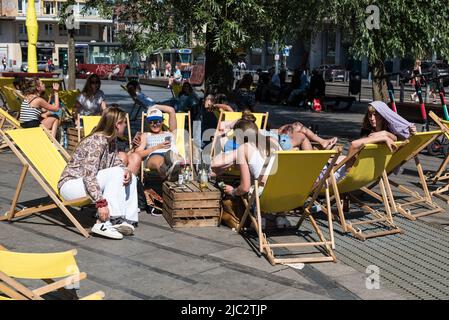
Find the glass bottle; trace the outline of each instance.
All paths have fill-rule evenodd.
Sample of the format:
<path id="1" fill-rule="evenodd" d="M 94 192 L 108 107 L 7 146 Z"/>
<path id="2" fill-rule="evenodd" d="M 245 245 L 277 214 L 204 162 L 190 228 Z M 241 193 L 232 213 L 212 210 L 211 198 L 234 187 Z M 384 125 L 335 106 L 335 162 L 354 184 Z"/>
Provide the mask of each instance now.
<path id="1" fill-rule="evenodd" d="M 200 181 L 199 185 L 201 190 L 203 191 L 203 190 L 208 188 L 208 174 L 205 168 L 203 168 L 200 173 Z"/>

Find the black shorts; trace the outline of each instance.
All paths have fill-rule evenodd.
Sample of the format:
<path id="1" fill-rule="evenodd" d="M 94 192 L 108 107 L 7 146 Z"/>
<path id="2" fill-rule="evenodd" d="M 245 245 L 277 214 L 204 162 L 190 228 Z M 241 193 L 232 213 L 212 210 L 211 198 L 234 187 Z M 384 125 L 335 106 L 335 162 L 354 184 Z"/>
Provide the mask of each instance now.
<path id="1" fill-rule="evenodd" d="M 41 123 L 40 122 L 39 120 L 31 120 L 33 121 L 29 121 L 21 123 L 21 126 L 24 128 L 30 128 L 39 127 Z"/>

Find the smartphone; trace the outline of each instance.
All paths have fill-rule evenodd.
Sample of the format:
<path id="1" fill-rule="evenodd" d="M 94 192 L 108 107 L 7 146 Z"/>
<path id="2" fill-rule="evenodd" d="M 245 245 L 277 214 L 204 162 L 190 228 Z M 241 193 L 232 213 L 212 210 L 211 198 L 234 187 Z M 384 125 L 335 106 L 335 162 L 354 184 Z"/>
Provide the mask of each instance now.
<path id="1" fill-rule="evenodd" d="M 165 141 L 171 142 L 171 137 L 170 136 L 166 136 L 165 139 Z"/>

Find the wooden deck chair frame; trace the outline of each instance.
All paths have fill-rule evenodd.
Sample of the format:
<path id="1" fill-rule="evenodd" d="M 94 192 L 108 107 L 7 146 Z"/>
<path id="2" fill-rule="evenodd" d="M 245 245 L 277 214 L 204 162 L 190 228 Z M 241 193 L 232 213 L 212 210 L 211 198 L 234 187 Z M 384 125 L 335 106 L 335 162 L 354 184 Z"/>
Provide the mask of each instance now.
<path id="1" fill-rule="evenodd" d="M 134 121 L 135 120 L 136 120 L 138 115 L 139 115 L 141 109 L 145 109 L 146 107 L 144 104 L 130 94 L 125 85 L 121 85 L 121 88 L 125 91 L 126 91 L 129 96 L 130 96 L 134 103 L 133 108 L 130 115 L 130 119 Z M 132 117 L 132 116 L 134 112 L 134 117 Z M 137 106 L 137 110 L 136 108 Z"/>
<path id="2" fill-rule="evenodd" d="M 188 138 L 189 154 L 188 159 L 190 167 L 193 169 L 193 142 L 191 126 L 191 115 L 189 110 L 188 112 L 184 113 L 176 113 L 177 115 L 181 114 L 185 114 L 185 116 L 184 121 L 187 120 L 188 122 L 188 132 L 189 136 Z M 141 126 L 141 133 L 145 133 L 145 121 L 147 113 L 143 112 L 142 111 Z M 141 182 L 144 183 L 145 171 L 149 171 L 149 169 L 146 169 L 145 166 L 144 161 L 142 161 L 141 166 Z M 187 150 L 185 150 L 185 155 L 187 159 Z M 184 141 L 184 147 L 185 145 L 185 139 Z M 164 121 L 165 123 L 165 118 Z M 183 132 L 184 134 L 184 129 Z"/>
<path id="3" fill-rule="evenodd" d="M 224 121 L 226 114 L 232 113 L 228 112 L 221 110 L 220 109 L 220 113 L 218 117 L 218 122 L 217 127 L 215 131 L 211 147 L 210 155 L 212 159 L 215 154 L 215 151 L 216 141 L 218 138 L 219 134 L 218 134 L 221 122 Z M 266 129 L 268 122 L 269 112 L 264 112 L 266 113 L 256 113 L 260 115 L 261 115 L 263 120 L 261 122 L 259 127 L 259 125 L 257 126 L 261 129 Z M 237 114 L 238 113 L 242 114 L 242 112 L 232 112 L 233 113 Z"/>
<path id="4" fill-rule="evenodd" d="M 264 254 L 272 265 L 279 264 L 305 263 L 324 262 L 336 262 L 336 257 L 334 252 L 335 244 L 333 229 L 332 214 L 331 214 L 328 179 L 332 168 L 337 160 L 342 149 L 337 150 L 317 151 L 284 151 L 276 152 L 275 158 L 284 154 L 302 157 L 315 154 L 320 155 L 328 155 L 327 160 L 322 163 L 322 169 L 330 161 L 327 169 L 317 184 L 315 182 L 319 177 L 321 171 L 318 171 L 311 184 L 315 184 L 307 194 L 301 195 L 298 194 L 298 198 L 302 196 L 305 200 L 309 199 L 308 203 L 301 208 L 296 205 L 289 209 L 288 213 L 302 209 L 300 213 L 300 219 L 294 229 L 298 229 L 305 220 L 309 220 L 314 230 L 320 241 L 291 243 L 270 243 L 262 227 L 262 217 L 263 209 L 261 206 L 261 200 L 264 195 L 259 196 L 259 182 L 261 179 L 254 181 L 254 191 L 250 196 L 248 201 L 244 199 L 246 209 L 236 230 L 241 233 L 248 217 L 255 227 L 259 242 L 259 250 L 261 254 Z M 326 189 L 326 204 L 328 208 L 326 212 L 328 218 L 329 230 L 329 240 L 326 239 L 312 214 L 311 209 L 315 202 L 322 188 Z M 280 258 L 276 258 L 272 248 L 291 248 L 293 247 L 319 247 L 324 249 L 325 256 L 315 257 Z M 270 176 L 271 170 L 270 165 L 266 168 L 264 175 L 269 175 L 265 184 L 266 187 L 270 182 Z M 252 207 L 255 207 L 256 218 L 250 212 Z M 277 170 L 284 169 L 279 165 Z M 275 159 L 270 160 L 275 162 Z M 269 192 L 268 190 L 263 192 Z"/>
<path id="5" fill-rule="evenodd" d="M 127 129 L 128 137 L 128 143 L 130 150 L 132 147 L 131 131 L 129 115 L 127 112 L 126 114 Z M 81 119 L 85 117 L 91 117 L 89 116 L 84 116 L 78 115 L 78 123 L 77 127 L 78 139 L 78 143 L 80 142 L 82 138 L 81 135 L 81 129 L 82 131 L 81 124 Z M 83 135 L 84 137 L 88 135 L 92 132 L 90 132 L 86 135 L 85 132 Z M 93 116 L 95 117 L 99 117 L 100 120 L 101 116 Z"/>
<path id="6" fill-rule="evenodd" d="M 13 129 L 20 129 L 21 127 L 20 122 L 6 111 L 5 110 L 0 108 L 0 130 L 5 130 L 5 125 L 7 124 Z M 8 147 L 7 143 L 1 139 L 0 142 L 0 150 L 1 150 Z"/>
<path id="7" fill-rule="evenodd" d="M 426 178 L 431 181 L 430 182 L 434 184 L 438 182 L 443 182 L 449 180 L 449 172 L 447 171 L 449 162 L 449 155 L 447 155 L 435 173 L 431 176 Z M 431 111 L 429 115 L 434 122 L 438 125 L 443 132 L 447 139 L 449 139 L 449 121 L 445 121 L 439 118 L 435 113 Z M 444 201 L 449 204 L 449 196 L 446 194 L 449 190 L 449 182 L 447 182 L 446 185 L 438 188 L 434 191 L 430 194 Z"/>
<path id="8" fill-rule="evenodd" d="M 35 214 L 41 214 L 42 212 L 57 208 L 59 208 L 64 214 L 84 237 L 89 238 L 89 233 L 81 225 L 67 208 L 67 206 L 78 206 L 90 203 L 90 201 L 88 197 L 66 201 L 62 200 L 52 188 L 39 171 L 29 159 L 25 153 L 19 150 L 21 148 L 15 145 L 14 139 L 8 136 L 8 131 L 0 130 L 0 134 L 17 157 L 19 159 L 23 166 L 12 202 L 10 209 L 6 214 L 0 217 L 0 221 L 7 221 L 11 222 L 16 218 L 21 218 Z M 41 186 L 47 194 L 53 201 L 53 203 L 45 205 L 39 205 L 34 207 L 26 208 L 17 211 L 17 205 L 25 180 L 28 170 Z M 40 129 L 43 130 L 48 138 L 66 162 L 70 159 L 70 155 L 67 152 L 53 137 L 48 130 L 41 126 Z M 29 129 L 16 129 L 19 130 L 31 130 Z"/>
<path id="9" fill-rule="evenodd" d="M 68 291 L 66 287 L 75 285 L 79 282 L 87 278 L 87 274 L 79 271 L 75 258 L 77 254 L 77 250 L 75 249 L 64 252 L 50 253 L 25 253 L 11 252 L 0 245 L 0 256 L 4 256 L 2 263 L 7 264 L 7 270 L 0 268 L 0 294 L 5 295 L 7 297 L 0 296 L 9 300 L 44 300 L 43 295 L 58 291 L 69 299 L 74 298 L 73 294 Z M 30 289 L 15 279 L 23 279 L 42 280 L 47 284 L 36 289 Z M 99 291 L 80 299 L 85 300 L 96 300 L 103 299 L 105 295 L 103 291 Z M 38 268 L 46 264 L 55 270 L 47 270 L 50 268 Z M 12 268 L 16 263 L 19 268 Z M 63 278 L 56 281 L 52 278 Z"/>
<path id="10" fill-rule="evenodd" d="M 432 183 L 436 183 L 440 181 L 444 181 L 449 179 L 449 172 L 447 172 L 448 168 L 447 167 L 449 163 L 449 155 L 447 155 L 437 170 L 433 175 L 427 177 L 427 180 L 431 182 Z M 449 121 L 446 121 L 440 118 L 432 111 L 429 112 L 429 117 L 438 125 L 443 132 L 447 139 L 449 139 Z"/>
<path id="11" fill-rule="evenodd" d="M 75 109 L 76 99 L 80 92 L 77 88 L 76 90 L 67 90 L 59 91 L 59 96 L 60 100 L 64 103 L 66 112 L 71 118 L 73 113 L 73 111 L 74 107 Z"/>
<path id="12" fill-rule="evenodd" d="M 423 169 L 418 156 L 420 152 L 426 148 L 431 143 L 443 133 L 440 131 L 431 131 L 429 132 L 419 132 L 415 135 L 410 137 L 392 156 L 386 169 L 386 173 L 388 178 L 388 184 L 386 184 L 387 191 L 393 213 L 400 214 L 408 219 L 413 221 L 420 217 L 442 212 L 445 210 L 439 206 L 432 200 L 432 196 L 428 188 Z M 396 168 L 401 166 L 412 159 L 414 159 L 422 191 L 422 194 L 416 191 L 411 190 L 403 185 L 395 181 L 391 178 Z M 372 190 L 377 182 L 363 190 L 379 201 L 383 202 L 383 198 Z M 395 200 L 393 190 L 412 198 L 412 200 L 405 200 L 400 203 Z M 413 146 L 415 139 L 419 142 L 420 137 L 425 137 L 428 136 L 428 139 L 426 139 L 413 150 L 408 150 L 410 146 Z M 425 210 L 414 213 L 407 207 L 416 207 L 418 206 L 427 208 Z"/>
<path id="13" fill-rule="evenodd" d="M 15 112 L 19 112 L 20 110 L 21 104 L 21 100 L 19 94 L 12 86 L 12 85 L 13 84 L 9 85 L 0 86 L 0 91 L 5 99 L 6 105 L 9 111 Z"/>
<path id="14" fill-rule="evenodd" d="M 358 239 L 364 241 L 370 238 L 399 233 L 403 232 L 394 223 L 388 195 L 389 183 L 385 169 L 389 161 L 385 161 L 377 172 L 379 174 L 373 176 L 372 181 L 364 182 L 362 187 L 349 188 L 345 193 L 341 193 L 341 186 L 346 180 L 358 175 L 357 173 L 364 172 L 364 168 L 358 165 L 360 158 L 373 159 L 373 157 L 365 157 L 364 152 L 369 154 L 370 150 L 374 150 L 380 147 L 387 148 L 385 144 L 367 144 L 358 151 L 347 155 L 346 158 L 333 168 L 330 175 L 330 179 L 332 186 L 333 194 L 331 198 L 331 203 L 336 205 L 340 223 L 344 232 L 349 232 Z M 371 195 L 370 190 L 365 186 L 370 185 L 375 182 L 379 183 L 380 194 L 385 210 L 385 215 L 373 208 L 352 193 L 356 191 L 362 191 L 367 194 Z M 363 211 L 374 216 L 374 219 L 365 220 L 352 223 L 346 221 L 342 200 L 346 198 L 350 199 L 359 205 Z M 338 183 L 335 177 L 335 172 L 350 161 L 355 161 L 351 168 L 343 178 Z M 380 225 L 388 230 L 367 233 L 364 232 L 357 227 L 359 225 Z M 403 143 L 397 142 L 396 144 L 399 146 Z M 322 190 L 321 195 L 325 194 Z"/>

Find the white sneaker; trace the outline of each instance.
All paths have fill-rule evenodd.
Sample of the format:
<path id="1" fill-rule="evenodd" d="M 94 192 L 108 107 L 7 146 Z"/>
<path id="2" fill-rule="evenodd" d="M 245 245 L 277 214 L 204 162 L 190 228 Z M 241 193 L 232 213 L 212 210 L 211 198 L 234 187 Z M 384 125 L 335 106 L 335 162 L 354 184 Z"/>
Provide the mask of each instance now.
<path id="1" fill-rule="evenodd" d="M 112 228 L 114 228 L 120 233 L 125 236 L 129 236 L 133 234 L 135 229 L 132 225 L 126 222 L 123 222 L 112 226 Z"/>
<path id="2" fill-rule="evenodd" d="M 102 223 L 97 223 L 91 228 L 91 232 L 108 238 L 115 239 L 123 239 L 123 235 L 114 228 L 112 226 L 109 221 L 108 222 Z"/>

